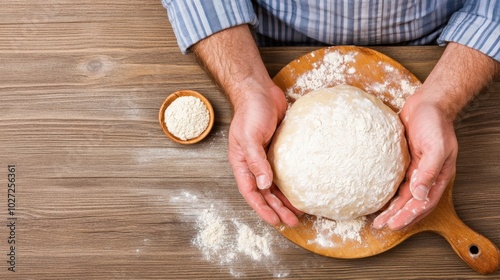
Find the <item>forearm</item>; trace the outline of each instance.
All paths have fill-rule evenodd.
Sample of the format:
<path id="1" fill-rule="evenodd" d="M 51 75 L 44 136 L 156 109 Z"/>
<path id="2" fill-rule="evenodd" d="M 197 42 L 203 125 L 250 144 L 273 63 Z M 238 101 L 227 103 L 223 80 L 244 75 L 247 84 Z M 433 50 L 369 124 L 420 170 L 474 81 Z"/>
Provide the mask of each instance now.
<path id="1" fill-rule="evenodd" d="M 257 86 L 265 88 L 272 88 L 274 85 L 265 67 L 251 33 L 247 25 L 240 25 L 222 31 L 212 35 L 197 43 L 191 49 L 197 57 L 199 61 L 222 89 L 228 96 L 232 104 L 236 107 L 243 102 L 247 98 L 245 92 L 251 91 L 250 89 Z"/>
<path id="2" fill-rule="evenodd" d="M 453 121 L 459 113 L 467 104 L 467 103 L 498 77 L 500 72 L 500 63 L 478 51 L 456 43 L 449 43 L 440 59 L 422 86 L 416 94 L 426 100 L 435 104 L 445 113 L 449 120 Z"/>

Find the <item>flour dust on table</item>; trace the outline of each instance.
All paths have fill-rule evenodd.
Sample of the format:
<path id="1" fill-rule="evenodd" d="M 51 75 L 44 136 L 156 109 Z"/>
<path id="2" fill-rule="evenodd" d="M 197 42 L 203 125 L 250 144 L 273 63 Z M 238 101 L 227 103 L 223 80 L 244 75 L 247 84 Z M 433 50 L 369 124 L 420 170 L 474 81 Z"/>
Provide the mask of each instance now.
<path id="1" fill-rule="evenodd" d="M 191 213 L 182 213 L 186 219 L 193 219 L 196 233 L 192 240 L 192 244 L 200 250 L 201 257 L 206 261 L 227 269 L 229 274 L 236 278 L 246 277 L 245 263 L 250 259 L 256 267 L 260 267 L 271 274 L 273 278 L 289 277 L 289 270 L 273 250 L 280 248 L 287 248 L 292 245 L 271 227 L 258 219 L 250 221 L 244 217 L 235 217 L 235 211 L 224 201 L 203 196 L 186 191 L 180 191 L 178 195 L 171 196 L 170 202 L 180 206 L 185 204 L 187 208 L 195 204 L 199 207 Z M 247 214 L 252 216 L 253 212 L 249 210 Z"/>

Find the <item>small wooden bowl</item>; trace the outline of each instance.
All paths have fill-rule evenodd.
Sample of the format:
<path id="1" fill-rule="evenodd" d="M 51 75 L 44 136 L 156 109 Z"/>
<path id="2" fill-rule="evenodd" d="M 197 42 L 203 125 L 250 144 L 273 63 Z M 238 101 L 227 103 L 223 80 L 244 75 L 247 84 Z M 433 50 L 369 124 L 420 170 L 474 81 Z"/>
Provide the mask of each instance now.
<path id="1" fill-rule="evenodd" d="M 214 111 L 212 106 L 208 99 L 201 94 L 195 91 L 189 90 L 182 90 L 173 93 L 167 97 L 161 106 L 158 117 L 160 125 L 164 133 L 172 140 L 177 143 L 182 144 L 194 144 L 199 142 L 207 136 L 211 130 L 213 126 L 214 122 Z M 183 96 L 193 96 L 199 98 L 205 105 L 209 112 L 209 123 L 206 129 L 197 137 L 185 140 L 180 139 L 169 132 L 165 122 L 164 116 L 166 108 L 176 99 Z"/>

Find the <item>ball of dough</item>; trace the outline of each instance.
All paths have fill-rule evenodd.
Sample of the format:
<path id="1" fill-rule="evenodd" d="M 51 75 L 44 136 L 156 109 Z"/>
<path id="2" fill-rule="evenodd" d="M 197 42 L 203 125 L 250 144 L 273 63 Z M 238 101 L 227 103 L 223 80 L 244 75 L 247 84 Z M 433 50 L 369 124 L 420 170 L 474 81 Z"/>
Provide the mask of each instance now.
<path id="1" fill-rule="evenodd" d="M 316 90 L 301 97 L 290 107 L 275 134 L 268 153 L 268 157 L 274 173 L 274 182 L 294 207 L 306 213 L 336 220 L 349 220 L 376 212 L 388 202 L 395 193 L 403 179 L 409 163 L 409 155 L 403 127 L 398 115 L 377 98 L 355 87 L 344 85 Z"/>

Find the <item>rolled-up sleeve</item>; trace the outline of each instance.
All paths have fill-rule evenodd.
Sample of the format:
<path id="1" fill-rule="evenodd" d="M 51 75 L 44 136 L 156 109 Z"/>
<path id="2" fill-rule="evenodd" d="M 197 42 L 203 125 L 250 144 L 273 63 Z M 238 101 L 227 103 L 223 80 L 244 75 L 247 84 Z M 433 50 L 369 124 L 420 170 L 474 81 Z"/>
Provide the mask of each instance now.
<path id="1" fill-rule="evenodd" d="M 177 41 L 182 53 L 187 53 L 190 47 L 197 42 L 217 32 L 237 25 L 246 24 L 257 25 L 257 17 L 254 11 L 251 0 L 216 0 L 212 1 L 198 0 L 162 0 L 162 4 L 167 10 L 168 16 L 174 31 Z"/>
<path id="2" fill-rule="evenodd" d="M 449 42 L 456 42 L 470 47 L 480 51 L 498 61 L 500 61 L 500 1 L 494 0 L 468 0 L 462 9 L 454 13 L 438 40 L 439 44 L 443 45 Z"/>

